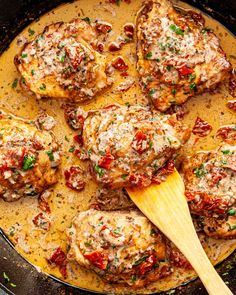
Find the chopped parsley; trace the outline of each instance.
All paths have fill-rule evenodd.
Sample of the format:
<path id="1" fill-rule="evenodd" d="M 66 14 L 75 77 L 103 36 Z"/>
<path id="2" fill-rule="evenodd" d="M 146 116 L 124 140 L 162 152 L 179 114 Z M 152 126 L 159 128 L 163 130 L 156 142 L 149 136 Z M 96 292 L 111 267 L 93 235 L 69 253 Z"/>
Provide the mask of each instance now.
<path id="1" fill-rule="evenodd" d="M 121 226 L 116 228 L 112 231 L 114 234 L 120 234 L 121 230 Z"/>
<path id="2" fill-rule="evenodd" d="M 152 228 L 150 232 L 150 234 L 151 236 L 156 235 L 157 231 L 156 233 L 155 229 Z"/>
<path id="3" fill-rule="evenodd" d="M 231 216 L 234 215 L 235 215 L 236 212 L 234 208 L 230 208 L 227 213 L 227 214 Z"/>
<path id="4" fill-rule="evenodd" d="M 151 141 L 150 141 L 148 142 L 149 146 L 150 150 L 153 146 L 153 142 Z"/>
<path id="5" fill-rule="evenodd" d="M 152 52 L 148 52 L 145 56 L 145 59 L 151 59 L 152 57 Z"/>
<path id="6" fill-rule="evenodd" d="M 91 21 L 89 17 L 86 17 L 84 18 L 81 19 L 85 21 L 89 24 L 91 24 Z"/>
<path id="7" fill-rule="evenodd" d="M 202 176 L 206 175 L 206 171 L 204 170 L 204 166 L 202 163 L 201 166 L 197 168 L 196 167 L 193 171 L 196 177 L 199 178 L 204 177 Z"/>
<path id="8" fill-rule="evenodd" d="M 102 177 L 103 176 L 105 171 L 103 171 L 105 170 L 97 165 L 96 164 L 94 168 L 95 172 L 100 176 L 98 177 Z"/>
<path id="9" fill-rule="evenodd" d="M 154 89 L 150 89 L 149 94 L 149 96 L 153 96 L 155 94 L 156 90 L 157 89 L 152 88 Z"/>
<path id="10" fill-rule="evenodd" d="M 171 65 L 167 65 L 166 69 L 168 70 L 166 71 L 172 71 L 170 70 L 174 67 Z"/>
<path id="11" fill-rule="evenodd" d="M 70 153 L 73 153 L 75 151 L 75 147 L 73 145 L 69 150 Z"/>
<path id="12" fill-rule="evenodd" d="M 173 95 L 174 97 L 177 91 L 176 89 L 172 89 L 171 92 Z"/>
<path id="13" fill-rule="evenodd" d="M 66 135 L 64 138 L 68 143 L 70 141 Z"/>
<path id="14" fill-rule="evenodd" d="M 13 89 L 17 87 L 18 81 L 17 77 L 13 82 L 12 85 L 12 87 Z"/>
<path id="15" fill-rule="evenodd" d="M 192 90 L 196 91 L 197 89 L 197 87 L 195 83 L 191 83 L 189 86 L 191 90 Z"/>
<path id="16" fill-rule="evenodd" d="M 60 57 L 60 62 L 64 63 L 65 61 L 65 59 L 66 55 L 64 55 Z"/>
<path id="17" fill-rule="evenodd" d="M 31 75 L 34 76 L 35 74 L 35 70 L 33 68 L 31 71 Z"/>
<path id="18" fill-rule="evenodd" d="M 236 225 L 230 225 L 228 222 L 227 224 L 229 228 L 228 231 L 231 231 L 236 230 Z"/>
<path id="19" fill-rule="evenodd" d="M 132 283 L 134 283 L 137 279 L 136 275 L 132 275 L 131 280 Z"/>
<path id="20" fill-rule="evenodd" d="M 230 154 L 230 150 L 222 150 L 222 152 L 225 156 L 226 155 Z"/>
<path id="21" fill-rule="evenodd" d="M 46 153 L 48 156 L 50 160 L 50 161 L 54 161 L 54 156 L 53 151 L 49 150 L 50 151 L 46 151 Z"/>
<path id="22" fill-rule="evenodd" d="M 171 24 L 169 28 L 178 35 L 184 36 L 184 32 L 181 28 L 174 24 Z"/>
<path id="23" fill-rule="evenodd" d="M 145 255 L 139 259 L 136 261 L 135 261 L 133 265 L 136 266 L 140 264 L 145 261 L 146 261 L 146 260 L 149 256 L 150 255 Z"/>
<path id="24" fill-rule="evenodd" d="M 227 165 L 229 163 L 227 161 L 223 160 L 220 162 L 224 165 Z"/>
<path id="25" fill-rule="evenodd" d="M 35 31 L 30 28 L 28 30 L 29 36 L 33 36 L 35 33 Z"/>
<path id="26" fill-rule="evenodd" d="M 22 53 L 22 58 L 27 58 L 28 55 L 26 53 Z"/>
<path id="27" fill-rule="evenodd" d="M 188 81 L 191 82 L 196 78 L 196 75 L 194 74 L 189 74 L 189 78 Z"/>
<path id="28" fill-rule="evenodd" d="M 46 90 L 46 85 L 44 83 L 38 88 L 43 91 Z"/>
<path id="29" fill-rule="evenodd" d="M 8 281 L 9 283 L 10 279 L 9 276 L 5 273 L 7 272 L 3 272 L 3 277 L 7 283 Z"/>
<path id="30" fill-rule="evenodd" d="M 121 178 L 124 180 L 127 178 L 128 174 L 125 174 L 121 175 Z"/>
<path id="31" fill-rule="evenodd" d="M 22 169 L 25 171 L 29 170 L 33 168 L 36 160 L 35 156 L 34 156 L 28 155 L 30 156 L 24 156 L 23 165 Z"/>

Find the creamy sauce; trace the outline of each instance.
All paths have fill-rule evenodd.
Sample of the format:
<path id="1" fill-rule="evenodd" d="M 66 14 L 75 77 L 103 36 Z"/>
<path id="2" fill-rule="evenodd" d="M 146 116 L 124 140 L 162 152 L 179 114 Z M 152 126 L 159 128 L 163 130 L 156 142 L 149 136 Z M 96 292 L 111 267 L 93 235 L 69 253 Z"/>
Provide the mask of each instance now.
<path id="1" fill-rule="evenodd" d="M 37 198 L 25 198 L 13 203 L 7 203 L 0 199 L 0 210 L 5 213 L 0 216 L 0 226 L 10 237 L 14 243 L 18 239 L 17 249 L 25 258 L 35 265 L 41 268 L 44 272 L 52 274 L 63 279 L 57 268 L 52 269 L 46 262 L 45 257 L 55 248 L 59 246 L 66 251 L 66 236 L 65 231 L 78 211 L 88 210 L 91 199 L 95 192 L 96 184 L 89 179 L 84 191 L 79 193 L 71 190 L 64 185 L 64 170 L 73 165 L 79 165 L 86 168 L 86 163 L 80 162 L 72 153 L 68 152 L 73 143 L 73 133 L 65 122 L 63 111 L 60 107 L 62 103 L 57 100 L 43 99 L 38 101 L 32 96 L 21 91 L 18 85 L 14 90 L 11 83 L 19 76 L 13 63 L 13 59 L 20 49 L 15 38 L 10 47 L 0 58 L 0 79 L 1 83 L 0 94 L 0 107 L 4 110 L 29 119 L 34 119 L 41 108 L 57 120 L 54 132 L 60 143 L 63 151 L 61 175 L 59 183 L 55 186 L 50 197 L 49 203 L 52 211 L 51 215 L 52 225 L 48 232 L 33 227 L 32 219 L 40 212 L 37 205 Z M 20 34 L 30 40 L 37 34 L 43 31 L 45 26 L 61 20 L 66 22 L 78 17 L 89 17 L 92 21 L 97 20 L 109 22 L 112 26 L 111 41 L 115 41 L 123 30 L 123 25 L 129 22 L 134 23 L 136 14 L 141 6 L 141 0 L 133 1 L 129 4 L 121 2 L 120 6 L 105 4 L 105 1 L 81 0 L 70 4 L 62 5 L 41 17 L 39 21 L 33 23 Z M 215 137 L 216 130 L 222 125 L 235 123 L 235 115 L 227 109 L 226 102 L 232 98 L 223 87 L 212 93 L 208 93 L 192 98 L 185 104 L 188 112 L 183 121 L 192 128 L 197 116 L 209 122 L 213 129 L 208 137 L 201 138 L 193 145 L 196 138 L 194 135 L 185 147 L 186 154 L 191 154 L 200 149 L 208 150 L 216 147 L 219 142 Z M 125 93 L 114 91 L 120 83 L 125 83 L 126 80 L 118 75 L 112 89 L 99 96 L 91 102 L 82 105 L 86 111 L 115 102 L 123 104 L 127 102 L 131 104 L 140 103 L 145 105 L 147 101 L 143 97 L 137 82 L 135 66 L 135 43 L 130 43 L 123 46 L 122 50 L 108 56 L 108 61 L 121 54 L 129 66 L 129 78 L 135 79 L 135 84 Z M 71 265 L 67 282 L 91 290 L 120 293 L 133 292 L 130 288 L 106 284 L 94 273 L 75 265 Z M 194 277 L 194 273 L 190 271 L 184 271 L 179 268 L 170 276 L 150 285 L 144 289 L 138 290 L 134 293 L 148 293 L 161 290 L 168 290 Z M 236 66 L 236 58 L 234 54 L 236 50 L 236 40 L 222 25 L 206 16 L 206 25 L 212 28 L 221 41 L 222 46 L 234 67 Z M 236 240 L 217 240 L 203 237 L 207 242 L 206 250 L 214 265 L 226 257 L 236 248 Z M 36 32 L 33 36 L 29 36 L 28 28 Z M 190 7 L 185 4 L 177 3 L 182 7 Z"/>

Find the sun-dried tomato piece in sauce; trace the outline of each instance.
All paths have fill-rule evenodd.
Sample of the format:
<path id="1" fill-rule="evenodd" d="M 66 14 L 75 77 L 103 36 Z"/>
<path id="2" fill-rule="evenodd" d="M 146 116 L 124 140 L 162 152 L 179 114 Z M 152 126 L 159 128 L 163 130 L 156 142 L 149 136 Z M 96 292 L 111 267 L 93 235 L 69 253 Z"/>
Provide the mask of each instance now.
<path id="1" fill-rule="evenodd" d="M 139 267 L 139 271 L 140 275 L 144 275 L 147 272 L 151 270 L 152 270 L 155 265 L 157 261 L 157 259 L 152 253 Z"/>
<path id="2" fill-rule="evenodd" d="M 149 149 L 150 145 L 149 146 L 149 141 L 146 134 L 143 131 L 139 130 L 138 130 L 135 135 L 132 142 L 132 148 L 140 154 L 141 154 L 147 150 Z"/>
<path id="3" fill-rule="evenodd" d="M 64 172 L 65 177 L 66 181 L 66 186 L 76 191 L 80 191 L 84 189 L 86 183 L 84 179 L 84 172 L 81 168 L 76 166 L 72 166 Z"/>
<path id="4" fill-rule="evenodd" d="M 125 62 L 123 58 L 119 56 L 120 57 L 118 57 L 114 60 L 112 62 L 112 66 L 116 69 L 120 71 L 127 71 L 128 67 L 128 66 Z"/>
<path id="5" fill-rule="evenodd" d="M 89 260 L 91 264 L 92 264 L 96 267 L 103 270 L 106 268 L 107 263 L 105 259 L 105 257 L 103 253 L 96 251 L 98 252 L 93 252 L 88 254 L 84 254 L 84 257 L 88 260 Z"/>
<path id="6" fill-rule="evenodd" d="M 102 157 L 100 159 L 98 163 L 99 167 L 101 167 L 109 170 L 111 166 L 114 159 L 114 157 L 108 150 L 105 155 Z"/>
<path id="7" fill-rule="evenodd" d="M 203 120 L 199 117 L 198 116 L 195 122 L 195 124 L 192 130 L 192 133 L 200 137 L 204 137 L 208 135 L 212 130 L 212 126 L 206 121 Z"/>

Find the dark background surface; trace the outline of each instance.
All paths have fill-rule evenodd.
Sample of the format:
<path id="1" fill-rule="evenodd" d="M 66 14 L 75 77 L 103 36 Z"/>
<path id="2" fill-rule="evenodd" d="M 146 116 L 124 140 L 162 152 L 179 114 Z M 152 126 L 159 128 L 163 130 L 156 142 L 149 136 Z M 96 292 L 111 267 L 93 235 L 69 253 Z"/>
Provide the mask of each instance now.
<path id="1" fill-rule="evenodd" d="M 4 290 L 11 294 L 24 295 L 45 295 L 88 294 L 94 294 L 85 290 L 81 290 L 77 288 L 73 288 L 57 280 L 50 278 L 46 275 L 38 272 L 35 268 L 23 259 L 6 240 L 4 235 L 0 230 L 0 284 Z M 44 13 L 62 3 L 67 3 L 73 1 L 51 0 L 0 0 L 0 54 L 9 46 L 11 41 L 24 27 Z M 236 35 L 236 0 L 188 0 L 187 2 L 207 13 L 218 20 Z M 234 253 L 217 268 L 225 281 L 230 287 L 234 294 L 236 294 L 236 253 Z M 199 280 L 197 280 L 175 290 L 175 295 L 203 295 L 207 294 Z M 9 278 L 4 280 L 4 271 Z"/>

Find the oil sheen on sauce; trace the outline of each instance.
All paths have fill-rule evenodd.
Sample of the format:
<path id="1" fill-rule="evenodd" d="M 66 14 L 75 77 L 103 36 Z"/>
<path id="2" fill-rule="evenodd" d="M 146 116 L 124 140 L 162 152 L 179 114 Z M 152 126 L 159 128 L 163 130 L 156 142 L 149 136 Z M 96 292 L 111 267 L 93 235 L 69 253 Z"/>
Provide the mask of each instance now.
<path id="1" fill-rule="evenodd" d="M 87 210 L 97 185 L 89 179 L 84 191 L 78 193 L 67 188 L 64 184 L 64 170 L 73 165 L 79 165 L 86 168 L 86 164 L 79 161 L 69 150 L 73 144 L 73 133 L 65 123 L 63 111 L 60 107 L 62 102 L 48 99 L 37 100 L 32 96 L 21 91 L 19 86 L 12 88 L 12 83 L 18 76 L 13 60 L 15 54 L 19 52 L 20 48 L 17 44 L 17 39 L 24 37 L 31 41 L 35 35 L 43 31 L 45 26 L 58 21 L 68 21 L 78 17 L 84 18 L 88 17 L 93 21 L 97 19 L 111 23 L 112 29 L 111 42 L 122 32 L 123 25 L 128 22 L 135 22 L 135 17 L 142 4 L 141 0 L 132 1 L 128 4 L 121 1 L 120 6 L 108 4 L 104 1 L 88 0 L 81 0 L 68 4 L 62 5 L 46 14 L 26 28 L 12 43 L 9 48 L 0 58 L 0 79 L 1 83 L 0 94 L 0 108 L 15 115 L 24 117 L 31 120 L 35 118 L 41 108 L 56 119 L 57 124 L 53 130 L 61 146 L 63 152 L 61 173 L 58 184 L 54 187 L 50 198 L 51 216 L 53 222 L 50 230 L 45 232 L 33 227 L 32 220 L 39 212 L 36 199 L 32 197 L 25 198 L 15 202 L 7 203 L 0 199 L 0 211 L 5 213 L 0 215 L 0 226 L 9 236 L 14 243 L 18 237 L 17 250 L 29 261 L 46 272 L 63 279 L 57 268 L 52 269 L 46 262 L 45 257 L 55 248 L 59 246 L 66 251 L 66 240 L 65 229 L 70 226 L 72 219 L 78 211 Z M 235 115 L 227 109 L 226 104 L 231 97 L 224 87 L 212 93 L 208 93 L 192 98 L 185 104 L 188 112 L 183 121 L 192 128 L 197 115 L 212 125 L 213 129 L 208 137 L 202 138 L 193 146 L 194 136 L 190 139 L 190 143 L 184 147 L 183 152 L 188 155 L 200 149 L 207 150 L 214 148 L 218 143 L 215 134 L 218 127 L 222 125 L 235 123 Z M 119 83 L 124 82 L 123 78 L 118 76 L 112 88 L 92 101 L 82 105 L 85 110 L 94 109 L 112 103 L 146 104 L 148 102 L 143 98 L 138 84 L 135 66 L 135 43 L 129 43 L 121 50 L 108 56 L 109 61 L 115 56 L 122 55 L 128 64 L 130 77 L 134 78 L 137 83 L 126 92 L 122 93 L 111 92 Z M 69 277 L 65 280 L 74 285 L 92 290 L 116 293 L 128 293 L 132 292 L 131 288 L 107 284 L 94 273 L 72 264 L 69 271 Z M 170 289 L 194 277 L 194 272 L 176 269 L 172 275 L 148 286 L 144 289 L 136 290 L 136 294 L 146 294 L 157 291 Z M 235 250 L 236 240 L 215 240 L 203 236 L 206 251 L 211 260 L 215 264 L 222 260 Z M 206 16 L 206 26 L 212 28 L 221 41 L 222 46 L 234 67 L 236 67 L 236 39 L 219 23 Z M 187 9 L 192 8 L 178 1 L 176 5 Z M 32 31 L 36 32 L 32 37 Z"/>

